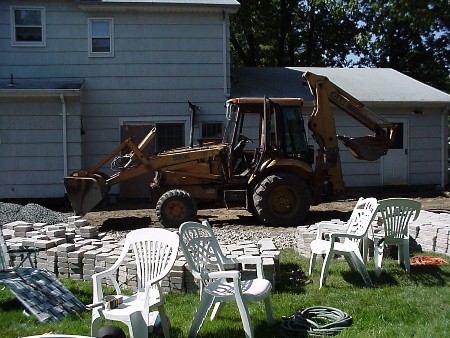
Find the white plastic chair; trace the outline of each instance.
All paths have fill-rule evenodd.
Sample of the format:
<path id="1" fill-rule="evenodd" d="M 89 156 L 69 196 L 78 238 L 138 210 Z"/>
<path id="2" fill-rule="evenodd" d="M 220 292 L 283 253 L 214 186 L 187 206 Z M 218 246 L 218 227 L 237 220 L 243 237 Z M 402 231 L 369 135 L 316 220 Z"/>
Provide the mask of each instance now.
<path id="1" fill-rule="evenodd" d="M 407 273 L 410 273 L 409 240 L 409 223 L 417 219 L 420 213 L 421 207 L 421 203 L 410 199 L 402 198 L 392 198 L 379 201 L 379 206 L 378 210 L 383 226 L 384 232 L 380 232 L 382 237 L 375 235 L 373 239 L 374 243 L 374 251 L 375 271 L 376 277 L 380 276 L 384 249 L 384 245 L 396 245 L 398 248 L 398 265 L 404 264 Z"/>
<path id="2" fill-rule="evenodd" d="M 330 222 L 319 223 L 316 238 L 311 243 L 311 252 L 309 274 L 311 275 L 314 269 L 317 255 L 325 255 L 320 280 L 320 289 L 325 284 L 330 264 L 335 254 L 343 255 L 352 269 L 358 271 L 361 275 L 364 281 L 367 286 L 372 286 L 372 282 L 368 273 L 362 256 L 360 251 L 362 242 L 376 214 L 378 201 L 374 198 L 360 198 L 357 202 L 349 219 L 346 224 L 347 230 L 341 233 L 330 233 L 328 239 L 323 239 L 324 229 L 325 225 L 330 225 Z"/>
<path id="3" fill-rule="evenodd" d="M 268 325 L 273 325 L 273 318 L 271 296 L 272 283 L 264 279 L 261 256 L 239 257 L 235 259 L 231 259 L 224 256 L 210 225 L 206 221 L 202 224 L 195 222 L 185 222 L 180 226 L 179 231 L 181 248 L 187 261 L 188 266 L 194 277 L 200 281 L 200 302 L 193 320 L 189 333 L 190 338 L 196 337 L 205 319 L 210 308 L 215 304 L 211 317 L 211 321 L 218 314 L 224 302 L 236 302 L 242 320 L 246 338 L 254 337 L 252 325 L 247 306 L 247 302 L 264 300 Z M 249 280 L 241 280 L 241 273 L 235 268 L 237 263 L 246 264 L 255 264 L 257 269 L 257 277 Z M 227 270 L 231 266 L 234 270 Z"/>
<path id="4" fill-rule="evenodd" d="M 105 319 L 123 322 L 128 326 L 131 338 L 137 338 L 148 337 L 149 317 L 150 309 L 156 308 L 159 312 L 165 338 L 170 338 L 168 321 L 163 300 L 163 294 L 160 284 L 161 280 L 170 272 L 177 256 L 179 245 L 179 239 L 178 234 L 164 229 L 145 228 L 134 230 L 127 234 L 122 252 L 116 262 L 109 269 L 93 275 L 93 303 L 99 302 L 104 298 L 101 281 L 107 277 L 112 282 L 117 294 L 123 296 L 123 303 L 114 309 L 105 309 L 98 307 L 93 309 L 92 314 L 91 335 L 96 336 L 99 329 L 100 319 Z M 128 262 L 125 260 L 131 248 L 137 265 L 137 292 L 131 296 L 123 295 L 117 280 L 118 268 Z"/>

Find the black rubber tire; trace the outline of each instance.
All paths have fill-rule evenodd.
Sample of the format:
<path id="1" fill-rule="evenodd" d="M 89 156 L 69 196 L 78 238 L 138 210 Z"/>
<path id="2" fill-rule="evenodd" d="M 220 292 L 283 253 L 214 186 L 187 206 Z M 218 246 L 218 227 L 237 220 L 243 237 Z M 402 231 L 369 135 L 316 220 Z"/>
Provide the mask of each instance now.
<path id="1" fill-rule="evenodd" d="M 183 190 L 177 189 L 176 189 L 165 192 L 159 199 L 156 205 L 156 214 L 159 221 L 164 227 L 168 228 L 179 227 L 183 222 L 190 221 L 195 221 L 197 218 L 197 209 L 195 200 L 191 196 L 190 194 Z"/>
<path id="2" fill-rule="evenodd" d="M 253 194 L 254 213 L 262 223 L 272 226 L 292 226 L 301 225 L 305 218 L 311 205 L 312 197 L 311 191 L 305 181 L 298 176 L 290 173 L 276 173 L 269 175 L 261 180 L 255 186 Z"/>

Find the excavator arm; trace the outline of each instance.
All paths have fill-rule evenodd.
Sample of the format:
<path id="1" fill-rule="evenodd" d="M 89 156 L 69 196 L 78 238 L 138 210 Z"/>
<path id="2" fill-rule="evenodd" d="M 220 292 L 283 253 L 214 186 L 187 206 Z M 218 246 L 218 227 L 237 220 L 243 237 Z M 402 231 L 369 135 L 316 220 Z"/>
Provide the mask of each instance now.
<path id="1" fill-rule="evenodd" d="M 111 187 L 120 182 L 125 181 L 151 171 L 171 171 L 176 170 L 180 173 L 180 169 L 190 166 L 195 165 L 204 160 L 218 156 L 225 151 L 225 146 L 221 145 L 215 145 L 200 147 L 181 148 L 170 151 L 160 153 L 147 157 L 143 152 L 145 148 L 151 141 L 154 137 L 156 133 L 156 128 L 153 128 L 143 140 L 138 145 L 134 143 L 132 139 L 128 139 L 90 168 L 77 170 L 63 179 L 68 197 L 74 211 L 78 215 L 83 215 L 87 213 L 106 197 Z M 207 180 L 216 181 L 220 180 L 219 176 L 206 173 L 199 174 L 187 172 L 182 172 L 185 177 L 199 177 Z M 99 171 L 103 166 L 110 162 L 111 168 L 115 168 L 116 173 L 110 176 Z M 120 154 L 125 151 L 129 151 L 124 155 Z"/>
<path id="2" fill-rule="evenodd" d="M 374 161 L 386 154 L 389 147 L 395 136 L 396 125 L 388 122 L 377 116 L 378 122 L 365 112 L 370 112 L 362 103 L 347 92 L 333 83 L 327 77 L 308 72 L 302 75 L 307 82 L 314 97 L 314 108 L 309 120 L 309 128 L 312 132 L 313 137 L 319 146 L 315 169 L 314 184 L 316 193 L 314 199 L 316 203 L 320 203 L 320 196 L 324 189 L 324 182 L 331 184 L 332 193 L 336 195 L 343 192 L 344 186 L 337 139 L 341 140 L 355 158 L 365 160 Z M 364 126 L 373 131 L 374 135 L 363 136 L 354 138 L 337 135 L 335 122 L 331 106 L 331 102 Z"/>

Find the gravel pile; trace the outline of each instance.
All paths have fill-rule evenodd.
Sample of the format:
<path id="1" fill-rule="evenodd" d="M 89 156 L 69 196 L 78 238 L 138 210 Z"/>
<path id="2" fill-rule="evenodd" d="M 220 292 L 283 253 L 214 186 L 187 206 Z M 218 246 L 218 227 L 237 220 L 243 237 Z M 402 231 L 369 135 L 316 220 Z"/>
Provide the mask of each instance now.
<path id="1" fill-rule="evenodd" d="M 219 242 L 226 245 L 246 241 L 250 241 L 256 243 L 263 238 L 272 238 L 277 248 L 296 248 L 295 232 L 295 228 L 283 228 L 281 232 L 279 228 L 275 228 L 261 227 L 261 229 L 250 229 L 243 227 L 230 226 L 218 227 L 212 226 Z M 21 221 L 33 223 L 41 223 L 54 224 L 67 222 L 69 214 L 53 211 L 37 204 L 31 203 L 24 206 L 17 204 L 0 202 L 0 225 L 16 221 Z M 129 231 L 113 231 L 108 234 L 118 239 L 123 239 Z"/>
<path id="2" fill-rule="evenodd" d="M 216 236 L 219 242 L 226 245 L 246 241 L 250 241 L 257 244 L 259 240 L 263 238 L 272 238 L 276 247 L 279 249 L 286 248 L 295 248 L 297 244 L 295 237 L 295 228 L 283 228 L 283 232 L 276 228 L 277 232 L 271 229 L 267 230 L 263 226 L 261 230 L 247 230 L 244 228 L 236 228 L 231 226 L 229 227 L 217 228 L 213 227 Z"/>
<path id="3" fill-rule="evenodd" d="M 68 214 L 53 211 L 37 204 L 31 203 L 24 206 L 17 204 L 0 202 L 0 225 L 16 221 L 21 221 L 33 223 L 46 223 L 51 225 L 63 222 L 67 222 Z"/>

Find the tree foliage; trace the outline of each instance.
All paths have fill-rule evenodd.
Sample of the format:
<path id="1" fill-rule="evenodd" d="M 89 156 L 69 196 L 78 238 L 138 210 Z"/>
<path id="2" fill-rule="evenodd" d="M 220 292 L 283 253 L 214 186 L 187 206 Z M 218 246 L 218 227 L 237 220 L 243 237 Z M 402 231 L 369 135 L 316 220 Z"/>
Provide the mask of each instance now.
<path id="1" fill-rule="evenodd" d="M 449 71 L 450 67 L 450 6 L 447 0 L 302 0 L 240 0 L 241 7 L 238 13 L 232 17 L 231 41 L 234 64 L 238 66 L 285 66 L 390 67 L 442 90 L 450 91 Z"/>

